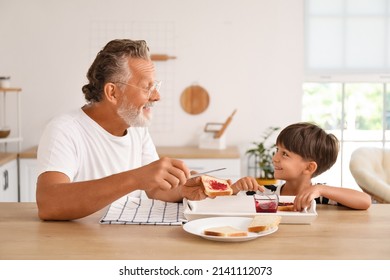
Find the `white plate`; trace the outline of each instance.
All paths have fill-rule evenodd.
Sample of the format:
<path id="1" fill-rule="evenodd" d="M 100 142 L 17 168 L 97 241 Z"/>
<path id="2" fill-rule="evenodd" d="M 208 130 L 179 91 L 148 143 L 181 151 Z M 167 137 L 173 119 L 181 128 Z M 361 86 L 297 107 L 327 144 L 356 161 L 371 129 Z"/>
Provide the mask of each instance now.
<path id="1" fill-rule="evenodd" d="M 239 195 L 233 195 L 231 196 L 221 196 L 213 199 L 207 198 L 200 201 L 191 201 L 184 199 L 184 215 L 187 220 L 190 221 L 198 219 L 214 217 L 252 217 L 256 215 L 277 215 L 282 217 L 281 224 L 311 224 L 317 217 L 316 204 L 314 199 L 309 209 L 305 212 L 295 212 L 279 211 L 276 213 L 256 213 L 255 205 L 253 196 Z M 296 196 L 279 196 L 279 202 L 293 202 L 295 197 Z"/>
<path id="2" fill-rule="evenodd" d="M 269 230 L 262 232 L 256 233 L 252 232 L 248 232 L 248 236 L 232 237 L 209 236 L 204 234 L 204 230 L 211 227 L 230 226 L 237 228 L 237 229 L 247 231 L 247 227 L 254 218 L 238 217 L 214 217 L 212 218 L 207 218 L 194 220 L 187 223 L 183 225 L 183 229 L 188 232 L 195 235 L 202 237 L 209 240 L 227 242 L 239 242 L 252 240 L 262 236 L 265 236 L 273 233 L 277 231 L 279 227 L 275 227 Z"/>

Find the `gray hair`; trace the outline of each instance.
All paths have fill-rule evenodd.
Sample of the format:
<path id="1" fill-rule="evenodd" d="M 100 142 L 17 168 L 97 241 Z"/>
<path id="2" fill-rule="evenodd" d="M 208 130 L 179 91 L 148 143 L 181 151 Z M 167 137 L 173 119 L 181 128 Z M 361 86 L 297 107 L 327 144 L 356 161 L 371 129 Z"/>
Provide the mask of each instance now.
<path id="1" fill-rule="evenodd" d="M 82 88 L 85 98 L 88 102 L 97 102 L 101 101 L 103 96 L 104 86 L 107 82 L 119 82 L 117 81 L 125 82 L 132 76 L 128 64 L 128 58 L 141 58 L 146 60 L 150 60 L 149 49 L 145 41 L 143 40 L 134 41 L 129 39 L 117 39 L 109 42 L 97 55 L 94 61 L 88 71 L 87 76 L 89 83 L 83 86 Z"/>

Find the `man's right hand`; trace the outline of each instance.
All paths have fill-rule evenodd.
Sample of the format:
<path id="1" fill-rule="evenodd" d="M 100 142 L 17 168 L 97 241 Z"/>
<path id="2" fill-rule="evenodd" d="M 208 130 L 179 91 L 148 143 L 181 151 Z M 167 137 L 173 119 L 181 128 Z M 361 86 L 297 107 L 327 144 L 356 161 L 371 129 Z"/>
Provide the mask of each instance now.
<path id="1" fill-rule="evenodd" d="M 139 188 L 146 190 L 150 189 L 159 188 L 163 190 L 167 190 L 172 189 L 185 184 L 190 177 L 190 171 L 183 161 L 177 159 L 173 159 L 165 157 L 160 159 L 142 167 L 132 171 L 136 171 L 135 176 L 137 177 L 136 181 L 140 183 Z"/>

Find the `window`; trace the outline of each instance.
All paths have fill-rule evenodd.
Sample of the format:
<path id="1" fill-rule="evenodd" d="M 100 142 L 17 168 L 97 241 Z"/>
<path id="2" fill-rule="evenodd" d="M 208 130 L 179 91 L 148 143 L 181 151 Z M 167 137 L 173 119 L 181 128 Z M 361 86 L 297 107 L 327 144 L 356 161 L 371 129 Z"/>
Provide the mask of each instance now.
<path id="1" fill-rule="evenodd" d="M 355 181 L 349 171 L 349 160 L 353 151 L 360 146 L 390 147 L 390 106 L 390 84 L 382 83 L 367 83 L 357 82 L 351 83 L 343 82 L 317 83 L 305 83 L 303 87 L 303 107 L 302 120 L 315 122 L 327 131 L 334 134 L 340 141 L 340 152 L 337 163 L 327 172 L 319 176 L 315 181 L 330 184 L 338 186 L 339 185 L 357 188 Z"/>
<path id="2" fill-rule="evenodd" d="M 336 135 L 340 141 L 340 152 L 337 163 L 330 170 L 316 178 L 316 182 L 322 182 L 333 185 L 358 188 L 349 170 L 349 160 L 353 151 L 360 146 L 390 147 L 390 0 L 306 0 L 305 5 L 305 65 L 306 81 L 303 86 L 303 105 L 302 120 L 315 122 L 328 131 Z"/>
<path id="3" fill-rule="evenodd" d="M 306 74 L 334 75 L 337 74 L 368 74 L 389 72 L 390 68 L 390 0 L 305 0 L 305 43 L 306 49 L 305 56 Z"/>

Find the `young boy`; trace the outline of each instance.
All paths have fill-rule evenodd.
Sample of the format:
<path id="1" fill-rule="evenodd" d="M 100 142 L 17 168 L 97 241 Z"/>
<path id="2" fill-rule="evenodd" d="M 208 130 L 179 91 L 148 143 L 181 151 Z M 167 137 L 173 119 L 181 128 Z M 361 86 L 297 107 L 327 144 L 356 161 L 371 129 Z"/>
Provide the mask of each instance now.
<path id="1" fill-rule="evenodd" d="M 369 208 L 371 204 L 371 197 L 367 194 L 363 192 L 351 189 L 339 187 L 335 187 L 322 184 L 312 184 L 311 179 L 328 170 L 336 161 L 339 150 L 339 143 L 336 137 L 332 134 L 328 134 L 322 129 L 314 124 L 302 122 L 293 124 L 288 126 L 281 131 L 276 140 L 277 151 L 273 157 L 274 171 L 274 178 L 285 181 L 283 185 L 277 187 L 275 193 L 281 195 L 296 196 L 294 203 L 294 207 L 296 211 L 301 211 L 310 206 L 311 201 L 315 198 L 318 204 L 340 204 L 349 208 L 365 210 Z M 244 189 L 243 185 L 248 184 L 249 180 L 253 185 L 253 181 L 247 177 L 240 180 L 234 184 L 237 189 Z"/>

